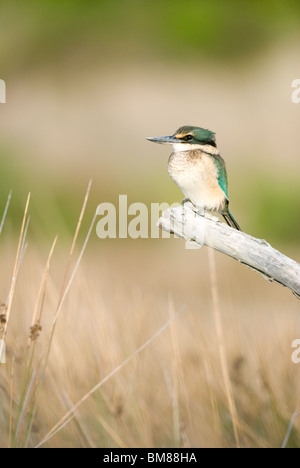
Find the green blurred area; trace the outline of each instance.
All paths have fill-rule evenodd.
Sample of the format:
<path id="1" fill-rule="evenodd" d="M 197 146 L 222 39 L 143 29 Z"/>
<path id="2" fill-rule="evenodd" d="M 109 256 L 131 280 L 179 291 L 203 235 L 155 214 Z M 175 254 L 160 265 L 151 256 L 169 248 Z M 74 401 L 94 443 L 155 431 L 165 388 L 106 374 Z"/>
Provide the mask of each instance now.
<path id="1" fill-rule="evenodd" d="M 231 0 L 224 2 L 217 0 L 188 0 L 184 2 L 177 0 L 112 0 L 101 0 L 97 2 L 90 0 L 41 0 L 37 2 L 32 0 L 22 1 L 1 2 L 1 39 L 0 54 L 1 62 L 6 64 L 6 72 L 11 73 L 28 68 L 54 64 L 64 66 L 69 57 L 70 61 L 75 53 L 82 52 L 80 58 L 89 65 L 103 59 L 110 60 L 132 57 L 138 54 L 176 60 L 216 60 L 231 63 L 233 59 L 245 60 L 262 50 L 270 41 L 279 40 L 287 33 L 299 32 L 300 18 L 300 6 L 297 0 L 266 0 L 262 2 L 258 0 L 245 1 Z"/>
<path id="2" fill-rule="evenodd" d="M 195 65 L 205 68 L 211 66 L 216 74 L 221 70 L 231 70 L 232 76 L 251 63 L 268 53 L 268 48 L 290 38 L 299 41 L 300 5 L 298 1 L 267 0 L 263 2 L 257 0 L 241 2 L 236 0 L 224 2 L 213 0 L 198 1 L 158 0 L 147 1 L 129 0 L 102 0 L 97 2 L 90 0 L 41 0 L 37 1 L 0 1 L 0 60 L 3 65 L 0 77 L 21 87 L 24 77 L 49 75 L 49 80 L 63 95 L 67 93 L 68 78 L 61 84 L 58 79 L 61 74 L 71 78 L 78 72 L 79 80 L 83 70 L 100 77 L 109 66 L 115 79 L 122 81 L 123 65 L 142 67 L 145 62 L 155 65 L 177 64 L 187 70 Z M 126 152 L 118 161 L 106 165 L 105 155 L 99 157 L 99 173 L 95 172 L 96 164 L 81 170 L 79 161 L 67 170 L 58 164 L 49 171 L 43 160 L 30 159 L 30 150 L 22 134 L 16 144 L 16 137 L 1 133 L 0 138 L 0 162 L 1 172 L 0 197 L 0 216 L 3 211 L 8 193 L 12 189 L 13 195 L 5 226 L 7 232 L 17 232 L 21 223 L 27 192 L 31 192 L 31 228 L 33 236 L 49 238 L 61 231 L 67 236 L 74 232 L 89 177 L 93 177 L 94 181 L 91 197 L 88 205 L 87 218 L 91 217 L 98 204 L 105 201 L 117 203 L 119 193 L 127 193 L 130 204 L 137 201 L 149 204 L 153 201 L 173 203 L 182 199 L 179 189 L 168 178 L 167 172 L 157 172 L 157 165 L 151 169 L 138 166 L 133 175 L 123 162 L 132 156 Z M 300 228 L 299 209 L 300 192 L 298 174 L 288 171 L 284 174 L 267 164 L 262 168 L 248 160 L 246 166 L 231 164 L 229 179 L 232 211 L 246 231 L 271 242 L 298 244 Z M 118 153 L 122 144 L 112 122 L 106 124 L 114 136 L 113 144 L 118 144 Z M 0 108 L 5 120 L 5 106 Z M 179 89 L 179 94 L 184 95 L 186 89 Z M 265 154 L 256 154 L 257 161 Z M 147 135 L 138 134 L 139 140 Z M 72 139 L 76 142 L 76 130 Z M 87 113 L 82 107 L 82 115 Z M 228 113 L 224 111 L 224 121 Z"/>
<path id="3" fill-rule="evenodd" d="M 88 183 L 88 179 L 79 177 L 64 181 L 48 179 L 43 175 L 15 165 L 13 157 L 5 159 L 2 152 L 1 158 L 2 182 L 0 188 L 0 217 L 2 216 L 9 191 L 13 191 L 4 230 L 9 234 L 18 234 L 21 224 L 27 196 L 31 191 L 30 216 L 30 233 L 38 243 L 42 240 L 49 243 L 57 233 L 61 238 L 66 240 L 74 234 Z M 299 211 L 300 189 L 298 174 L 279 174 L 271 169 L 266 173 L 261 173 L 253 167 L 244 173 L 233 172 L 231 176 L 230 205 L 243 230 L 253 236 L 267 239 L 270 243 L 283 248 L 288 244 L 295 247 L 299 244 L 300 222 Z M 180 203 L 183 195 L 166 173 L 142 173 L 138 179 L 131 179 L 129 174 L 115 178 L 113 174 L 107 174 L 107 180 L 100 181 L 95 178 L 93 182 L 82 231 L 81 236 L 85 236 L 90 222 L 98 205 L 107 202 L 115 204 L 117 216 L 117 225 L 119 216 L 119 194 L 126 194 L 128 207 L 131 203 L 140 202 L 147 206 L 149 215 L 149 230 L 151 223 L 151 203 Z M 128 223 L 136 216 L 128 215 Z M 101 241 L 101 245 L 105 246 L 109 240 Z M 99 241 L 95 234 L 91 240 Z M 115 184 L 109 184 L 113 178 Z M 112 243 L 117 242 L 115 238 Z"/>

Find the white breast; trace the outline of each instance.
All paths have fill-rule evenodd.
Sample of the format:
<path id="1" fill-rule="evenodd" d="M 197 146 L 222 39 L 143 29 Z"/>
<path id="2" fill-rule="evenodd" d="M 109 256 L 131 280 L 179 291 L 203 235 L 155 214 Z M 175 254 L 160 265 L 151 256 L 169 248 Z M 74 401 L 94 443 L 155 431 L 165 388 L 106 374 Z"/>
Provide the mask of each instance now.
<path id="1" fill-rule="evenodd" d="M 218 211 L 224 207 L 226 200 L 225 194 L 218 184 L 218 171 L 213 161 L 212 157 L 205 153 L 199 153 L 199 157 L 191 158 L 186 150 L 181 152 L 177 151 L 170 156 L 168 166 L 169 173 L 181 190 L 186 198 L 190 199 L 194 205 L 201 207 L 208 210 L 216 210 Z"/>
<path id="2" fill-rule="evenodd" d="M 193 144 L 185 143 L 174 143 L 176 144 L 172 144 L 173 151 L 176 152 L 181 152 L 193 150 L 199 150 L 203 152 L 207 152 L 209 154 L 215 155 L 219 154 L 219 152 L 217 148 L 210 145 Z"/>
<path id="3" fill-rule="evenodd" d="M 201 149 L 203 145 L 192 144 L 186 143 L 174 143 L 176 144 L 172 144 L 173 150 L 175 152 L 180 152 L 193 150 L 197 150 Z"/>

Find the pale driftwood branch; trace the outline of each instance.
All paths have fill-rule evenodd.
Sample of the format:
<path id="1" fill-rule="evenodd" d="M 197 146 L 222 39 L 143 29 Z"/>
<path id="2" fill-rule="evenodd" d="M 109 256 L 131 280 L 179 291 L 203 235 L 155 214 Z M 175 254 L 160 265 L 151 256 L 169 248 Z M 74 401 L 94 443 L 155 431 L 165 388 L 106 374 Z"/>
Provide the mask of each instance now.
<path id="1" fill-rule="evenodd" d="M 188 202 L 181 206 L 170 208 L 163 212 L 161 217 L 158 222 L 158 226 L 163 230 L 174 234 L 178 237 L 182 238 L 194 247 L 199 248 L 205 245 L 223 253 L 259 272 L 270 281 L 274 281 L 289 288 L 300 299 L 300 264 L 284 255 L 280 252 L 276 250 L 268 243 L 264 240 L 252 237 L 243 232 L 238 231 L 218 221 L 218 218 L 207 214 L 196 212 L 192 204 Z"/>

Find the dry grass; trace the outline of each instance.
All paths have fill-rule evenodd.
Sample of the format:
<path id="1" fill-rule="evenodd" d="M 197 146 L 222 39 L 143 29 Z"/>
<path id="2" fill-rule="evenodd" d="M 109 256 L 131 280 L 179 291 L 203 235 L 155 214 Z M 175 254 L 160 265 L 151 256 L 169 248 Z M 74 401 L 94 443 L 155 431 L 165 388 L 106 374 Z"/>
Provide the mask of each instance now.
<path id="1" fill-rule="evenodd" d="M 300 367 L 291 362 L 291 342 L 300 335 L 299 301 L 286 290 L 276 285 L 270 285 L 253 272 L 220 255 L 216 255 L 217 289 L 211 280 L 206 249 L 185 251 L 183 242 L 178 240 L 93 242 L 89 245 L 57 316 L 57 307 L 61 300 L 66 273 L 70 276 L 80 250 L 75 247 L 70 263 L 69 252 L 58 243 L 52 254 L 32 245 L 29 240 L 15 287 L 6 337 L 7 363 L 1 365 L 0 387 L 1 419 L 0 447 L 22 446 L 71 447 L 234 447 L 279 447 L 282 443 L 295 409 L 299 408 Z M 0 241 L 1 266 L 0 281 L 0 302 L 6 301 L 14 269 L 16 245 L 4 236 Z M 300 420 L 295 416 L 287 446 L 300 446 Z M 216 300 L 222 328 L 221 344 L 214 317 Z M 32 336 L 32 315 L 40 318 L 41 330 L 36 329 L 36 336 Z M 224 358 L 227 368 L 224 375 Z M 45 360 L 49 348 L 49 359 Z"/>

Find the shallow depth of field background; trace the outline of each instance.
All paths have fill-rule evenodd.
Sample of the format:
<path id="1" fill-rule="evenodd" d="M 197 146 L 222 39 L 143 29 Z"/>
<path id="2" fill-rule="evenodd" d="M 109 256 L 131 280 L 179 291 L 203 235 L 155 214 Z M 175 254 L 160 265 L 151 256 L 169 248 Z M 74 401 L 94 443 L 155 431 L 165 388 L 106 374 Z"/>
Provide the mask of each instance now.
<path id="1" fill-rule="evenodd" d="M 27 193 L 31 192 L 28 244 L 19 273 L 7 334 L 7 363 L 0 368 L 0 445 L 6 447 L 16 420 L 26 345 L 32 312 L 50 247 L 56 234 L 59 239 L 52 260 L 43 313 L 42 330 L 36 344 L 39 356 L 43 356 L 60 291 L 71 242 L 89 179 L 94 181 L 76 248 L 77 256 L 98 203 L 118 203 L 119 194 L 127 194 L 129 203 L 180 202 L 183 196 L 167 174 L 168 148 L 148 143 L 144 137 L 172 134 L 181 124 L 204 126 L 216 132 L 218 146 L 227 163 L 231 210 L 245 232 L 264 239 L 299 263 L 300 204 L 299 159 L 300 137 L 300 106 L 291 102 L 292 81 L 300 77 L 299 63 L 300 27 L 299 1 L 238 2 L 157 0 L 151 2 L 131 0 L 71 1 L 38 1 L 0 3 L 0 78 L 6 80 L 7 104 L 0 104 L 0 218 L 11 188 L 12 199 L 0 241 L 0 304 L 7 299 Z M 28 445 L 35 446 L 78 400 L 151 337 L 175 312 L 181 311 L 171 326 L 81 405 L 74 419 L 44 445 L 48 447 L 236 447 L 222 374 L 213 315 L 212 292 L 206 248 L 188 251 L 179 239 L 97 239 L 95 228 L 59 318 Z M 250 447 L 280 447 L 293 413 L 299 406 L 300 365 L 291 363 L 292 341 L 300 336 L 300 303 L 288 290 L 268 282 L 249 269 L 216 253 L 220 311 L 223 322 L 225 349 L 238 420 L 241 446 Z M 296 418 L 287 446 L 297 447 L 300 443 L 300 421 Z M 22 446 L 27 428 L 23 425 L 16 445 Z"/>

